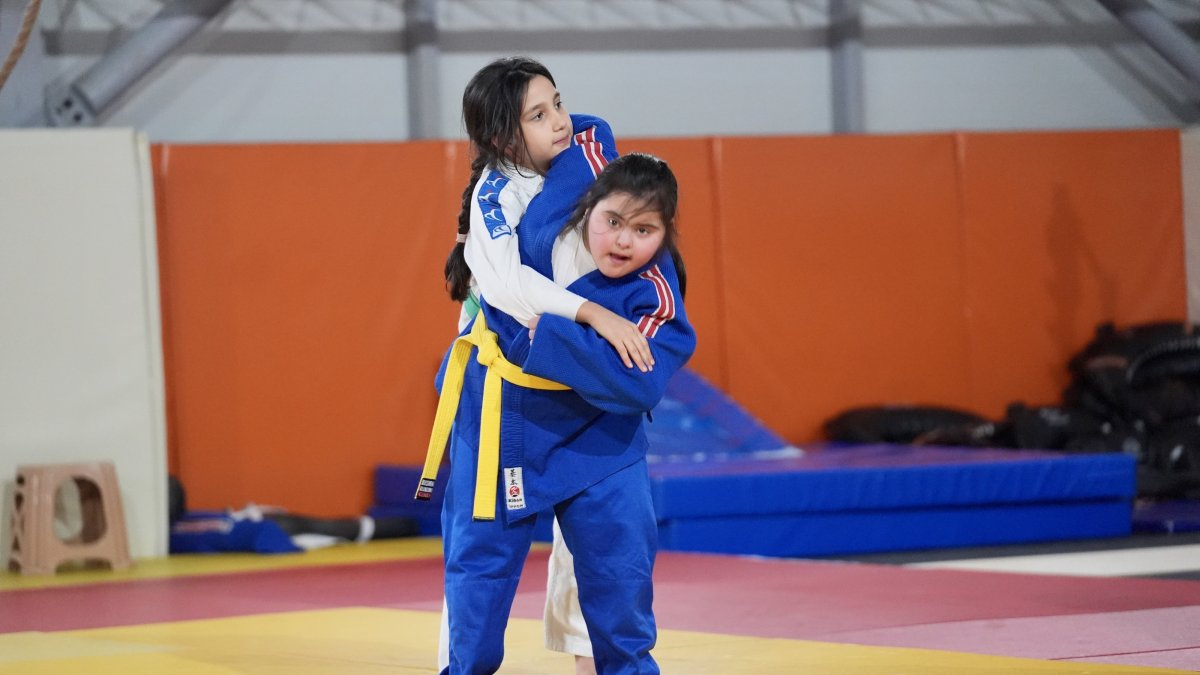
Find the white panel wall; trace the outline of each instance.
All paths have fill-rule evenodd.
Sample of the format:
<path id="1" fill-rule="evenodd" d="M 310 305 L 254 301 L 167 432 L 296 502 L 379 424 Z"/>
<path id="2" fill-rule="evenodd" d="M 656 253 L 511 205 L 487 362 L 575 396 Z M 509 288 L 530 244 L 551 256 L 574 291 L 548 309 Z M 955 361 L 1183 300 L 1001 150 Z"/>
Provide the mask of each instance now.
<path id="1" fill-rule="evenodd" d="M 22 464 L 108 460 L 115 462 L 134 557 L 166 555 L 167 525 L 165 423 L 155 228 L 148 145 L 144 137 L 126 129 L 65 131 L 0 131 L 0 483 L 5 497 L 0 525 L 0 552 L 6 562 L 11 541 L 8 513 L 15 469 Z"/>
<path id="2" fill-rule="evenodd" d="M 0 90 L 0 127 L 6 123 L 23 126 L 38 125 L 42 117 L 42 73 L 46 69 L 41 32 L 35 30 L 28 34 L 22 56 Z M 25 3 L 0 1 L 0 65 L 15 46 L 25 14 Z"/>
<path id="3" fill-rule="evenodd" d="M 548 52 L 533 55 L 551 68 L 568 110 L 601 115 L 608 120 L 619 137 L 653 137 L 825 133 L 831 128 L 828 94 L 828 54 L 824 51 L 774 51 L 742 50 L 715 52 L 700 51 L 607 53 L 595 52 Z M 461 94 L 472 74 L 494 56 L 477 54 L 449 54 L 443 57 L 443 83 L 449 93 L 443 96 L 441 129 L 448 138 L 461 135 Z"/>
<path id="4" fill-rule="evenodd" d="M 874 49 L 866 53 L 866 80 L 867 124 L 869 131 L 908 132 L 955 130 L 1015 130 L 1174 127 L 1200 116 L 1200 95 L 1189 110 L 1179 98 L 1192 90 L 1188 83 L 1140 45 L 1124 45 L 1111 48 L 1025 45 L 988 47 L 949 47 L 941 49 Z M 1165 88 L 1149 81 L 1150 77 L 1170 81 Z M 1149 61 L 1150 71 L 1143 79 L 1136 76 Z"/>
<path id="5" fill-rule="evenodd" d="M 191 142 L 404 140 L 408 135 L 405 57 L 394 54 L 286 55 L 187 55 L 176 59 L 122 100 L 104 120 L 104 125 L 139 128 L 154 141 Z"/>
<path id="6" fill-rule="evenodd" d="M 976 130 L 1133 128 L 1182 126 L 1200 114 L 1161 90 L 1152 90 L 1099 50 L 1025 46 L 1000 48 L 880 49 L 866 52 L 865 95 L 868 133 Z M 154 141 L 195 142 L 317 140 L 402 140 L 408 137 L 406 58 L 401 54 L 323 55 L 183 55 L 115 107 L 104 124 L 139 127 Z M 552 69 L 569 109 L 606 116 L 621 136 L 670 136 L 825 134 L 832 130 L 829 54 L 825 49 L 786 50 L 530 53 Z M 441 60 L 441 136 L 461 137 L 461 92 L 473 72 L 499 54 L 446 53 Z"/>
<path id="7" fill-rule="evenodd" d="M 440 127 L 443 137 L 460 137 L 459 107 L 462 89 L 470 74 L 495 56 L 523 52 L 542 59 L 556 75 L 572 109 L 605 115 L 622 136 L 823 134 L 831 131 L 830 64 L 825 3 L 811 0 L 623 0 L 616 2 L 505 0 L 441 0 Z M 1200 91 L 1093 0 L 996 0 L 957 3 L 929 0 L 863 0 L 864 94 L 868 132 L 1176 127 L 1200 122 Z M 143 129 L 153 141 L 403 140 L 409 134 L 403 12 L 400 0 L 233 0 L 226 12 L 158 67 L 104 116 L 103 124 Z M 45 78 L 73 77 L 161 6 L 158 0 L 110 0 L 101 16 L 90 3 L 62 5 L 50 19 Z M 1188 0 L 1153 0 L 1153 4 L 1189 31 L 1200 30 L 1200 3 Z"/>

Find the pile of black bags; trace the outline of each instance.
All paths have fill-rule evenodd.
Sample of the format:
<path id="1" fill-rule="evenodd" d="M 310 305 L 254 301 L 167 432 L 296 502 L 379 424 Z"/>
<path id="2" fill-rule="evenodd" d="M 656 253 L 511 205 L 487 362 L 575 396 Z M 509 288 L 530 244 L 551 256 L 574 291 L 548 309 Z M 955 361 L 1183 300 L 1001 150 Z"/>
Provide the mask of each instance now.
<path id="1" fill-rule="evenodd" d="M 1117 331 L 1110 323 L 1099 326 L 1094 340 L 1068 362 L 1072 380 L 1058 405 L 1031 407 L 1021 402 L 1011 403 L 1003 420 L 991 421 L 967 411 L 932 406 L 860 408 L 844 412 L 827 421 L 824 429 L 831 440 L 860 443 L 881 442 L 965 446 L 1049 449 L 1080 453 L 1121 452 L 1137 458 L 1139 497 L 1200 499 L 1200 325 L 1166 322 L 1138 325 Z"/>

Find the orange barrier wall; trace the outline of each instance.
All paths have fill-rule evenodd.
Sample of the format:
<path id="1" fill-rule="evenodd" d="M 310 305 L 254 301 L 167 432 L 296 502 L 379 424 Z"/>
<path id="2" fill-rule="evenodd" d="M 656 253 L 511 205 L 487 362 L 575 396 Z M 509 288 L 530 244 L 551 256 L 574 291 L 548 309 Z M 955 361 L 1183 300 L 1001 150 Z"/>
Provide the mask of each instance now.
<path id="1" fill-rule="evenodd" d="M 720 238 L 718 228 L 717 194 L 712 141 L 705 139 L 685 139 L 663 140 L 636 139 L 619 143 L 620 152 L 648 152 L 662 157 L 671 165 L 679 183 L 680 197 L 680 213 L 678 217 L 680 233 L 680 246 L 688 273 L 687 295 L 685 305 L 690 321 L 698 333 L 697 348 L 688 366 L 703 373 L 717 386 L 726 388 L 728 383 L 724 332 L 721 328 L 724 310 L 720 268 Z"/>
<path id="2" fill-rule="evenodd" d="M 965 304 L 971 357 L 971 406 L 991 414 L 1001 413 L 1006 402 L 1021 398 L 1036 403 L 1056 401 L 1069 380 L 1064 363 L 1094 336 L 1096 324 L 1107 319 L 1121 325 L 1157 320 L 1186 318 L 1186 286 L 1178 131 L 1112 133 L 974 134 L 961 136 L 964 263 L 968 293 Z"/>
<path id="3" fill-rule="evenodd" d="M 1096 323 L 1180 319 L 1186 314 L 1178 140 L 1176 131 L 625 140 L 621 151 L 645 150 L 666 157 L 680 177 L 682 245 L 689 271 L 687 308 L 700 337 L 693 366 L 792 442 L 817 440 L 822 420 L 849 406 L 899 402 L 955 404 L 998 418 L 1007 402 L 1055 403 L 1067 381 L 1065 359 L 1089 340 Z M 435 405 L 431 379 L 453 332 L 457 309 L 446 299 L 439 280 L 467 173 L 463 145 L 450 141 L 388 144 L 157 146 L 155 152 L 171 467 L 186 485 L 190 507 L 216 508 L 254 501 L 320 515 L 359 513 L 371 502 L 370 473 L 377 463 L 419 463 Z"/>
<path id="4" fill-rule="evenodd" d="M 922 400 L 962 401 L 968 390 L 965 374 L 966 342 L 961 321 L 962 291 L 953 136 L 937 136 L 720 139 L 720 220 L 724 245 L 722 269 L 731 394 L 792 442 L 817 438 L 819 422 L 850 404 Z"/>
<path id="5" fill-rule="evenodd" d="M 895 403 L 950 403 L 998 418 L 1013 399 L 1038 404 L 1057 402 L 1068 379 L 1066 360 L 1090 339 L 1098 322 L 1109 320 L 1121 325 L 1158 319 L 1184 319 L 1186 311 L 1177 131 L 719 139 L 720 238 L 724 242 L 720 272 L 726 310 L 724 333 L 731 395 L 793 442 L 818 438 L 822 421 L 849 406 Z"/>
<path id="6" fill-rule="evenodd" d="M 453 336 L 457 313 L 439 283 L 442 263 L 453 236 L 447 223 L 460 196 L 450 189 L 447 167 L 460 163 L 444 143 L 366 145 L 166 146 L 157 154 L 161 275 L 163 288 L 169 437 L 175 470 L 188 492 L 189 505 L 200 508 L 241 506 L 250 500 L 315 514 L 359 513 L 369 503 L 372 468 L 380 462 L 413 461 L 423 451 L 435 403 L 431 385 L 443 350 Z"/>

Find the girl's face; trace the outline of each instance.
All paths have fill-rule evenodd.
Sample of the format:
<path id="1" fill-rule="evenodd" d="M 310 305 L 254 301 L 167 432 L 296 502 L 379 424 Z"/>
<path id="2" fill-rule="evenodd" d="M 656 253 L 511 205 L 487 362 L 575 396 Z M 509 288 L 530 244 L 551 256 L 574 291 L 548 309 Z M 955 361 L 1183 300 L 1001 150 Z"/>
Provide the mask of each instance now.
<path id="1" fill-rule="evenodd" d="M 666 231 L 666 226 L 657 210 L 645 208 L 645 203 L 624 192 L 616 192 L 600 200 L 589 212 L 585 228 L 585 242 L 600 272 L 607 277 L 614 278 L 626 275 L 647 264 L 662 246 Z"/>
<path id="2" fill-rule="evenodd" d="M 568 113 L 561 101 L 561 97 L 550 80 L 538 74 L 528 82 L 521 109 L 521 130 L 525 140 L 524 156 L 516 163 L 528 166 L 543 174 L 547 171 L 551 160 L 570 145 L 572 126 Z"/>

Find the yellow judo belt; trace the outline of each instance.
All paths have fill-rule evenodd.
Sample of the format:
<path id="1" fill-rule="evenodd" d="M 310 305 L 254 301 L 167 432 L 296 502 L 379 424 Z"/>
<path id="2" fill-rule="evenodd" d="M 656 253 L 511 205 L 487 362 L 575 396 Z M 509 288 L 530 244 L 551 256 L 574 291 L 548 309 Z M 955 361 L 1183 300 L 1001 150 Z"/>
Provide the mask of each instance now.
<path id="1" fill-rule="evenodd" d="M 423 471 L 416 495 L 416 499 L 429 500 L 458 407 L 466 367 L 473 347 L 477 348 L 477 361 L 487 369 L 484 386 L 473 516 L 477 520 L 494 520 L 499 466 L 499 451 L 502 381 L 533 389 L 548 390 L 566 390 L 570 388 L 554 381 L 527 374 L 506 359 L 499 348 L 497 335 L 487 328 L 484 314 L 480 311 L 470 334 L 456 338 L 449 357 Z"/>

